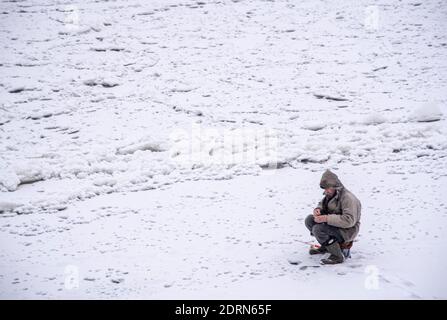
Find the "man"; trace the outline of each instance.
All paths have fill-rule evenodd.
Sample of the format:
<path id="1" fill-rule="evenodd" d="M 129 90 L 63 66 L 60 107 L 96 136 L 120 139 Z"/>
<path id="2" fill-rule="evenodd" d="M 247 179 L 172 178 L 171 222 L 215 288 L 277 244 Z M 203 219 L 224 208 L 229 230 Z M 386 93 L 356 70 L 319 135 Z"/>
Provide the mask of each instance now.
<path id="1" fill-rule="evenodd" d="M 327 252 L 331 255 L 326 259 L 322 259 L 320 264 L 335 264 L 342 263 L 345 258 L 342 249 L 348 249 L 352 246 L 352 242 L 358 234 L 360 226 L 361 204 L 354 194 L 345 188 L 336 175 L 327 169 L 323 174 L 320 182 L 320 186 L 324 191 L 324 197 L 313 211 L 313 215 L 309 215 L 305 220 L 306 226 L 321 245 L 319 248 L 314 247 L 310 249 L 309 254 L 322 254 Z"/>

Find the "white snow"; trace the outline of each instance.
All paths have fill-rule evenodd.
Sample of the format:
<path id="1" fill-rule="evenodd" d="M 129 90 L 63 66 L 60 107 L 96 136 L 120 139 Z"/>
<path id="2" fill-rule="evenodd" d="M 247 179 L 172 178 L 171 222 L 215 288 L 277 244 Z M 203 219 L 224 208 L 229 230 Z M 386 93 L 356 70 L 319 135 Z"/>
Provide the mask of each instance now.
<path id="1" fill-rule="evenodd" d="M 2 167 L 4 168 L 0 168 L 0 190 L 3 191 L 15 191 L 20 183 L 20 180 L 15 171 L 8 167 Z"/>
<path id="2" fill-rule="evenodd" d="M 146 141 L 143 140 L 142 142 L 132 143 L 123 147 L 118 148 L 117 150 L 117 154 L 123 155 L 136 153 L 134 152 L 138 151 L 144 151 L 148 150 L 152 152 L 159 152 L 164 151 L 162 146 L 160 142 L 156 142 Z"/>
<path id="3" fill-rule="evenodd" d="M 316 131 L 320 130 L 326 127 L 326 125 L 324 122 L 318 121 L 310 121 L 308 122 L 303 124 L 303 128 L 306 129 Z"/>
<path id="4" fill-rule="evenodd" d="M 21 205 L 16 203 L 10 202 L 0 202 L 0 213 L 1 213 L 5 212 L 10 211 L 20 206 Z"/>
<path id="5" fill-rule="evenodd" d="M 410 117 L 410 119 L 419 122 L 425 122 L 438 121 L 442 119 L 443 114 L 440 107 L 437 104 L 433 103 L 426 103 L 417 107 L 414 111 Z"/>
<path id="6" fill-rule="evenodd" d="M 367 9 L 369 2 L 262 1 L 258 0 L 211 2 L 176 0 L 94 2 L 71 4 L 33 1 L 3 3 L 0 24 L 0 232 L 0 297 L 26 298 L 93 297 L 218 297 L 333 298 L 332 288 L 343 286 L 346 298 L 447 298 L 447 284 L 435 274 L 447 267 L 447 261 L 438 254 L 445 248 L 446 208 L 447 143 L 445 78 L 447 69 L 446 6 L 434 0 L 416 6 L 396 0 L 381 0 L 373 3 L 379 15 L 377 25 Z M 302 222 L 320 196 L 319 177 L 326 168 L 334 169 L 364 204 L 361 236 L 347 264 L 331 268 L 301 267 L 318 262 L 305 253 L 311 240 Z M 380 290 L 365 290 L 365 278 L 375 265 L 380 272 Z M 67 276 L 78 270 L 80 283 L 76 289 L 66 284 Z M 288 258 L 302 261 L 296 266 L 289 265 Z"/>
<path id="7" fill-rule="evenodd" d="M 364 120 L 364 124 L 369 125 L 374 125 L 381 124 L 387 122 L 387 121 L 386 117 L 382 114 L 376 112 L 369 114 Z"/>
<path id="8" fill-rule="evenodd" d="M 231 296 L 237 298 L 332 298 L 336 297 L 370 299 L 381 298 L 428 299 L 445 297 L 446 281 L 437 275 L 445 269 L 446 259 L 438 253 L 446 249 L 447 221 L 445 196 L 439 192 L 424 192 L 428 190 L 445 190 L 447 178 L 432 179 L 428 173 L 404 172 L 400 163 L 353 166 L 349 164 L 333 168 L 343 179 L 344 184 L 358 195 L 363 205 L 361 234 L 351 250 L 352 258 L 340 266 L 320 266 L 318 257 L 307 255 L 308 245 L 314 241 L 303 225 L 303 220 L 320 198 L 319 177 L 325 165 L 311 165 L 308 169 L 283 168 L 272 174 L 248 175 L 229 180 L 188 181 L 152 190 L 102 195 L 78 202 L 54 213 L 30 214 L 2 218 L 1 234 L 3 260 L 16 259 L 14 263 L 2 265 L 2 297 L 83 298 L 221 298 Z M 69 274 L 76 276 L 79 287 L 71 287 L 66 281 Z M 341 287 L 350 289 L 336 292 Z M 439 210 L 432 210 L 434 203 Z"/>

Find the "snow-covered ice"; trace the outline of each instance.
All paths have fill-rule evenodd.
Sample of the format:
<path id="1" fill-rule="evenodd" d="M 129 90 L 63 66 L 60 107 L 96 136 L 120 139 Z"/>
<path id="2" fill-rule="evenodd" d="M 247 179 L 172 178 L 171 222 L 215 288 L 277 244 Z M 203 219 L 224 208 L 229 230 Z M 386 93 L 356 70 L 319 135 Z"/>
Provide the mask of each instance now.
<path id="1" fill-rule="evenodd" d="M 352 258 L 342 265 L 331 267 L 318 265 L 319 257 L 308 256 L 307 251 L 312 239 L 304 229 L 303 220 L 322 194 L 317 182 L 323 165 L 314 165 L 307 169 L 284 168 L 272 175 L 242 176 L 229 180 L 190 181 L 145 191 L 106 194 L 80 201 L 59 212 L 10 216 L 2 219 L 1 233 L 2 247 L 1 297 L 84 298 L 250 298 L 288 299 L 305 298 L 401 298 L 406 299 L 445 298 L 446 279 L 438 276 L 445 270 L 446 260 L 442 254 L 447 248 L 447 203 L 441 192 L 426 192 L 426 190 L 445 190 L 447 183 L 445 177 L 435 180 L 425 173 L 401 173 L 401 164 L 362 166 L 343 165 L 336 169 L 348 187 L 359 185 L 355 190 L 363 202 L 362 231 L 352 250 Z M 299 260 L 297 265 L 289 264 L 290 259 Z"/>
<path id="2" fill-rule="evenodd" d="M 447 259 L 441 255 L 446 246 L 447 206 L 444 194 L 447 190 L 447 88 L 447 6 L 442 1 L 404 2 L 395 0 L 330 2 L 326 1 L 206 1 L 170 0 L 67 3 L 27 0 L 1 3 L 0 36 L 0 298 L 178 298 L 182 297 L 299 298 L 447 298 L 447 284 L 438 274 L 447 267 Z M 363 203 L 361 234 L 346 265 L 316 268 L 316 260 L 306 254 L 311 239 L 302 222 L 321 196 L 318 180 L 326 168 L 333 169 Z"/>

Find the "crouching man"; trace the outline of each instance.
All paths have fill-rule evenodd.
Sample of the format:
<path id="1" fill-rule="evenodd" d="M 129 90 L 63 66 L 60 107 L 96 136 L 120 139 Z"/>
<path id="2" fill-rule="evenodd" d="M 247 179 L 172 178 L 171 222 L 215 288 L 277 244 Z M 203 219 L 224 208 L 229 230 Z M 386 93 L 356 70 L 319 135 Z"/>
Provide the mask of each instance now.
<path id="1" fill-rule="evenodd" d="M 330 257 L 321 260 L 321 264 L 335 264 L 342 263 L 349 255 L 349 251 L 356 236 L 358 235 L 360 226 L 361 204 L 354 194 L 345 188 L 336 175 L 327 169 L 322 176 L 320 183 L 320 187 L 324 190 L 324 197 L 313 211 L 313 215 L 309 215 L 305 220 L 305 224 L 311 233 L 317 240 L 321 246 L 319 247 L 311 247 L 309 254 L 319 254 L 330 253 Z"/>

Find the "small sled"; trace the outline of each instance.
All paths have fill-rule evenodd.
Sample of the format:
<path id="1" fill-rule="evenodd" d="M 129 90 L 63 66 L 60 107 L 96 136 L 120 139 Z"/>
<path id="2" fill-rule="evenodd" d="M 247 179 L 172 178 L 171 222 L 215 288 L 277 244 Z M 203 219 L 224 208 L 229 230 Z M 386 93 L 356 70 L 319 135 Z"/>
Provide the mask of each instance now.
<path id="1" fill-rule="evenodd" d="M 310 264 L 310 265 L 303 264 L 304 261 L 300 260 L 304 257 L 301 255 L 299 256 L 291 257 L 287 259 L 290 264 L 293 265 L 301 265 L 300 270 L 304 270 L 308 268 L 318 268 L 321 266 L 319 265 L 314 265 Z M 345 242 L 340 244 L 341 249 L 345 259 L 350 258 L 351 258 L 350 249 L 352 248 L 353 242 Z M 309 249 L 313 249 L 316 250 L 322 247 L 321 246 L 320 244 L 311 244 Z"/>
<path id="2" fill-rule="evenodd" d="M 345 242 L 340 244 L 340 247 L 345 258 L 351 258 L 350 250 L 352 247 L 353 243 L 352 241 L 350 242 Z M 311 250 L 317 250 L 322 247 L 321 246 L 320 244 L 311 244 L 310 247 Z"/>

